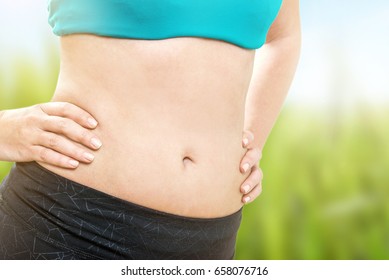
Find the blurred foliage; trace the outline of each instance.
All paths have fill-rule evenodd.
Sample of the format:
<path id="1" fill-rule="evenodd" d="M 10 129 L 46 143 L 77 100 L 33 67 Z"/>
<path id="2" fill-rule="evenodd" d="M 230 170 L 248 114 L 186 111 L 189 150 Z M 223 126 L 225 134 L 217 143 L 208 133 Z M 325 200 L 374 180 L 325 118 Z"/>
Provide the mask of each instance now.
<path id="1" fill-rule="evenodd" d="M 285 107 L 267 143 L 261 165 L 264 172 L 263 193 L 256 201 L 245 207 L 242 224 L 238 238 L 236 259 L 389 259 L 389 171 L 389 111 L 361 106 L 345 114 L 339 106 L 336 113 L 332 111 L 320 113 L 305 108 Z M 7 77 L 13 77 L 13 81 L 5 82 L 5 70 L 0 71 L 0 110 L 28 106 L 36 103 L 49 101 L 55 86 L 58 70 L 57 53 L 51 53 L 47 64 L 40 68 L 25 58 L 15 62 L 12 67 L 7 67 Z M 6 175 L 11 167 L 10 163 L 0 162 L 0 180 Z"/>
<path id="2" fill-rule="evenodd" d="M 246 207 L 238 242 L 237 259 L 389 259 L 389 129 L 389 111 L 376 108 L 367 109 L 362 105 L 349 114 L 338 112 L 319 113 L 299 108 L 285 108 L 268 141 L 261 164 L 264 173 L 263 193 L 253 204 Z M 334 113 L 338 118 L 333 118 Z"/>
<path id="3" fill-rule="evenodd" d="M 6 63 L 0 64 L 0 110 L 20 108 L 33 105 L 38 103 L 47 102 L 50 100 L 54 91 L 59 71 L 59 62 L 57 48 L 53 47 L 48 44 L 46 60 L 37 62 L 28 57 L 20 56 Z M 0 161 L 0 181 L 3 179 L 10 169 L 12 164 L 8 162 L 4 162 Z"/>

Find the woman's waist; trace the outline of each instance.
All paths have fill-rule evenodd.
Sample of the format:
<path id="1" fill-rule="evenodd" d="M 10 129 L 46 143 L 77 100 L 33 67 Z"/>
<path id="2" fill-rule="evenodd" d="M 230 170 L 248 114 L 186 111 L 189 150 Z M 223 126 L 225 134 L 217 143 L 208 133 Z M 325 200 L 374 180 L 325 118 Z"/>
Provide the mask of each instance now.
<path id="1" fill-rule="evenodd" d="M 203 91 L 196 94 L 193 89 L 183 89 L 177 93 L 172 93 L 163 88 L 158 91 L 144 89 L 136 92 L 145 98 L 136 98 L 130 93 L 136 89 L 127 88 L 128 98 L 117 97 L 116 92 L 110 92 L 97 88 L 93 89 L 93 94 L 88 93 L 84 94 L 80 87 L 71 91 L 65 91 L 57 90 L 52 101 L 69 102 L 90 113 L 98 122 L 98 126 L 92 132 L 102 141 L 103 145 L 96 154 L 96 160 L 88 166 L 96 165 L 99 159 L 103 162 L 109 162 L 112 167 L 115 163 L 114 159 L 125 166 L 131 166 L 135 170 L 137 165 L 146 168 L 152 162 L 156 160 L 161 161 L 160 166 L 164 163 L 169 166 L 177 165 L 181 168 L 187 168 L 194 165 L 208 167 L 215 165 L 222 169 L 228 168 L 232 160 L 237 160 L 238 165 L 244 150 L 241 144 L 241 140 L 244 123 L 244 102 L 230 104 L 231 102 L 219 97 L 207 97 L 211 92 L 207 93 Z M 233 93 L 216 93 L 221 96 Z"/>
<path id="2" fill-rule="evenodd" d="M 244 151 L 238 140 L 234 145 L 216 141 L 212 143 L 179 142 L 173 135 L 162 135 L 142 141 L 135 140 L 123 141 L 119 140 L 112 142 L 102 137 L 103 145 L 95 155 L 94 163 L 88 164 L 80 164 L 78 168 L 74 170 L 63 169 L 41 164 L 47 169 L 57 174 L 76 182 L 125 200 L 165 212 L 190 217 L 221 217 L 235 212 L 242 206 L 239 188 L 244 179 L 239 170 L 239 163 Z"/>
<path id="3" fill-rule="evenodd" d="M 66 178 L 120 198 L 162 211 L 191 217 L 215 217 L 227 215 L 237 211 L 241 206 L 241 196 L 238 188 L 244 179 L 239 170 L 239 164 L 245 150 L 241 147 L 241 138 L 243 126 L 243 110 L 237 110 L 223 117 L 226 108 L 220 106 L 212 112 L 212 108 L 191 106 L 177 108 L 169 102 L 156 104 L 137 100 L 115 103 L 114 98 L 107 97 L 96 98 L 94 102 L 75 94 L 56 94 L 53 100 L 70 102 L 86 110 L 96 118 L 99 124 L 94 132 L 104 145 L 96 153 L 92 164 L 82 164 L 75 170 L 68 170 L 42 164 L 46 168 Z M 106 93 L 96 92 L 97 95 Z"/>

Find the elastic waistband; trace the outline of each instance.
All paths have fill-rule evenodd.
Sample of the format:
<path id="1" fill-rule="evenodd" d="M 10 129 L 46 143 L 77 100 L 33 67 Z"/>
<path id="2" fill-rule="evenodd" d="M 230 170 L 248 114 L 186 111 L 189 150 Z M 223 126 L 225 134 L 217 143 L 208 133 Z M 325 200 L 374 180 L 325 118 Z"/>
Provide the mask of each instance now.
<path id="1" fill-rule="evenodd" d="M 138 257 L 142 259 L 153 258 L 160 258 L 160 254 L 170 253 L 177 258 L 193 251 L 197 254 L 208 251 L 215 245 L 215 255 L 206 258 L 223 258 L 219 253 L 228 250 L 228 254 L 234 251 L 236 235 L 241 221 L 241 210 L 229 216 L 218 218 L 190 218 L 162 212 L 126 201 L 77 183 L 51 172 L 34 162 L 15 164 L 2 187 L 3 199 L 9 209 L 27 224 L 53 239 L 66 245 L 81 244 L 83 248 L 96 247 L 99 251 L 109 251 L 116 259 L 118 254 L 128 258 L 133 258 L 133 252 L 128 256 L 128 252 L 137 248 L 139 252 L 148 251 L 148 255 Z"/>

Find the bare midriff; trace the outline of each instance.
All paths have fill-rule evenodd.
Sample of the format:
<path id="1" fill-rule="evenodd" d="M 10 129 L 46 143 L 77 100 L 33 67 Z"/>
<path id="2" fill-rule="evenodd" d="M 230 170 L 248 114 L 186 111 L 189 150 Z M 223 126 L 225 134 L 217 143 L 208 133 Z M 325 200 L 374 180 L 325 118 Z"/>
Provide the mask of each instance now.
<path id="1" fill-rule="evenodd" d="M 73 181 L 125 200 L 153 209 L 182 216 L 205 218 L 221 217 L 234 213 L 242 207 L 240 187 L 246 177 L 239 170 L 240 162 L 246 151 L 242 146 L 245 99 L 251 77 L 255 52 L 224 42 L 210 39 L 185 37 L 162 40 L 138 40 L 109 38 L 80 34 L 64 36 L 60 39 L 61 53 L 60 73 L 56 90 L 52 100 L 70 102 L 89 112 L 100 123 L 94 131 L 104 145 L 96 152 L 94 161 L 89 164 L 82 164 L 74 170 L 58 168 L 45 164 L 41 164 L 49 170 Z"/>

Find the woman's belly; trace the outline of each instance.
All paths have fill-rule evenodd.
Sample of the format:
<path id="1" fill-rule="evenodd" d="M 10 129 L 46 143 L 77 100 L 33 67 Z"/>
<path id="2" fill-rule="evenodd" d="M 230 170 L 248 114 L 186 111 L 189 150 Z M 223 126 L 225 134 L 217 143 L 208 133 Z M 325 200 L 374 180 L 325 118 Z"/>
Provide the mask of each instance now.
<path id="1" fill-rule="evenodd" d="M 61 69 L 57 87 L 53 100 L 70 102 L 86 110 L 98 120 L 99 125 L 94 132 L 103 143 L 92 164 L 82 164 L 74 171 L 41 164 L 46 168 L 69 179 L 131 202 L 166 212 L 189 217 L 221 217 L 235 212 L 242 206 L 239 188 L 245 177 L 239 170 L 240 161 L 245 152 L 241 144 L 244 116 L 244 103 L 251 76 L 254 53 L 224 42 L 198 38 L 179 38 L 157 41 L 123 40 L 85 35 L 72 35 L 61 38 Z"/>

